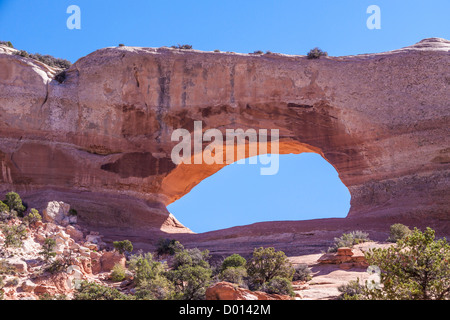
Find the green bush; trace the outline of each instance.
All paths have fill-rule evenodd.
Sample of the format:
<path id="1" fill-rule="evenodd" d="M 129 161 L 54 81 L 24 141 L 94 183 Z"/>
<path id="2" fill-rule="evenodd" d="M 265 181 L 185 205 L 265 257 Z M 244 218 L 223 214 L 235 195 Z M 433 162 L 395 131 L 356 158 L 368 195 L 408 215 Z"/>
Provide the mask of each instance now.
<path id="1" fill-rule="evenodd" d="M 307 264 L 300 264 L 294 267 L 295 271 L 295 272 L 293 276 L 293 281 L 308 281 L 312 279 L 311 270 L 308 266 Z"/>
<path id="2" fill-rule="evenodd" d="M 315 48 L 310 50 L 307 54 L 307 58 L 310 59 L 318 59 L 323 56 L 327 56 L 328 54 L 317 47 Z"/>
<path id="3" fill-rule="evenodd" d="M 13 210 L 17 212 L 20 217 L 22 217 L 23 212 L 27 209 L 26 208 L 23 204 L 22 200 L 19 195 L 15 192 L 10 192 L 6 194 L 5 199 L 3 202 L 8 206 L 10 210 Z"/>
<path id="4" fill-rule="evenodd" d="M 200 251 L 197 247 L 193 249 L 186 249 L 175 254 L 173 264 L 174 269 L 167 272 L 167 278 L 173 282 L 176 299 L 189 300 L 203 300 L 205 297 L 206 289 L 211 283 L 212 270 L 208 262 L 209 258 L 209 250 Z"/>
<path id="5" fill-rule="evenodd" d="M 42 251 L 38 253 L 41 254 L 43 257 L 44 261 L 48 261 L 52 258 L 56 256 L 56 253 L 53 251 L 56 245 L 56 241 L 52 238 L 47 238 L 44 240 L 44 244 L 42 246 Z"/>
<path id="6" fill-rule="evenodd" d="M 247 271 L 252 283 L 257 287 L 270 280 L 276 277 L 282 277 L 291 280 L 295 271 L 284 252 L 280 251 L 276 251 L 273 247 L 265 248 L 262 247 L 254 249 L 252 257 L 247 263 Z"/>
<path id="7" fill-rule="evenodd" d="M 23 241 L 26 237 L 27 236 L 27 232 L 26 228 L 24 224 L 19 224 L 21 225 L 6 226 L 8 225 L 3 226 L 1 230 L 4 236 L 4 244 L 5 248 L 14 247 L 20 247 L 23 245 Z"/>
<path id="8" fill-rule="evenodd" d="M 193 48 L 192 45 L 187 44 L 183 44 L 183 45 L 178 44 L 176 45 L 171 46 L 171 48 L 178 49 L 189 50 Z"/>
<path id="9" fill-rule="evenodd" d="M 111 280 L 115 282 L 119 282 L 124 280 L 126 276 L 126 268 L 124 267 L 120 264 L 115 264 L 113 268 L 110 277 L 111 275 Z"/>
<path id="10" fill-rule="evenodd" d="M 82 281 L 76 291 L 74 295 L 74 300 L 133 300 L 134 297 L 122 293 L 116 289 L 105 286 L 92 282 Z"/>
<path id="11" fill-rule="evenodd" d="M 244 284 L 244 278 L 247 277 L 247 270 L 243 267 L 228 267 L 221 271 L 221 272 L 219 276 L 220 280 L 229 282 L 241 285 Z"/>
<path id="12" fill-rule="evenodd" d="M 8 212 L 10 210 L 8 206 L 9 205 L 7 205 L 2 201 L 0 201 L 0 212 Z"/>
<path id="13" fill-rule="evenodd" d="M 404 238 L 412 233 L 412 230 L 411 230 L 405 225 L 398 223 L 397 224 L 391 225 L 390 228 L 390 235 L 387 241 L 392 242 L 396 242 L 399 240 Z"/>
<path id="14" fill-rule="evenodd" d="M 24 217 L 23 221 L 28 225 L 34 225 L 36 222 L 41 221 L 42 221 L 42 218 L 37 209 L 32 208 L 30 211 L 30 213 Z"/>
<path id="15" fill-rule="evenodd" d="M 0 280 L 1 278 L 2 280 L 1 275 L 11 275 L 15 274 L 16 270 L 6 259 L 0 259 Z"/>
<path id="16" fill-rule="evenodd" d="M 143 300 L 164 300 L 171 299 L 174 295 L 174 289 L 172 284 L 166 277 L 166 265 L 158 261 L 155 261 L 151 253 L 148 253 L 144 255 L 133 255 L 130 259 L 129 268 L 134 274 L 134 282 L 136 285 L 136 298 Z"/>
<path id="17" fill-rule="evenodd" d="M 398 240 L 396 244 L 386 249 L 373 249 L 365 253 L 366 258 L 369 264 L 378 266 L 381 271 L 380 278 L 381 286 L 365 290 L 364 297 L 371 299 L 406 300 L 450 300 L 450 245 L 445 238 L 437 240 L 435 240 L 435 231 L 428 227 L 423 233 L 416 228 L 411 234 L 402 239 Z"/>
<path id="18" fill-rule="evenodd" d="M 128 240 L 124 240 L 122 241 L 114 241 L 113 244 L 114 248 L 121 254 L 128 254 L 132 252 L 133 251 L 133 247 L 132 243 Z"/>
<path id="19" fill-rule="evenodd" d="M 4 45 L 10 47 L 10 48 L 14 48 L 14 47 L 10 41 L 0 41 L 0 45 Z"/>
<path id="20" fill-rule="evenodd" d="M 176 299 L 187 300 L 204 300 L 205 298 L 206 288 L 210 285 L 211 281 L 212 271 L 209 267 L 204 267 L 200 265 L 191 265 L 188 264 L 184 265 L 180 265 L 176 270 L 172 270 L 168 273 L 168 277 L 174 285 L 176 294 Z"/>
<path id="21" fill-rule="evenodd" d="M 238 254 L 234 254 L 224 259 L 223 263 L 222 261 L 221 270 L 222 272 L 226 269 L 230 267 L 238 268 L 240 267 L 245 268 L 247 262 L 245 258 L 244 258 Z"/>
<path id="22" fill-rule="evenodd" d="M 160 256 L 165 254 L 172 255 L 183 250 L 184 248 L 182 244 L 178 241 L 174 239 L 164 239 L 160 238 L 158 242 L 157 247 L 157 254 Z"/>
<path id="23" fill-rule="evenodd" d="M 290 280 L 284 277 L 276 276 L 269 281 L 263 284 L 261 290 L 268 293 L 273 294 L 277 294 L 288 295 L 293 297 L 295 295 L 293 289 L 292 285 Z"/>
<path id="24" fill-rule="evenodd" d="M 129 268 L 134 274 L 134 281 L 138 287 L 139 286 L 142 285 L 145 281 L 149 281 L 153 280 L 159 276 L 164 274 L 165 270 L 165 265 L 153 259 L 152 253 L 147 253 L 143 255 L 142 254 L 130 256 Z"/>
<path id="25" fill-rule="evenodd" d="M 344 233 L 341 237 L 337 238 L 334 239 L 334 245 L 328 249 L 328 252 L 337 252 L 337 249 L 343 247 L 350 247 L 350 248 L 357 244 L 365 242 L 370 241 L 369 236 L 369 234 L 361 231 L 353 231 L 349 233 Z"/>
<path id="26" fill-rule="evenodd" d="M 135 295 L 138 300 L 170 300 L 175 298 L 175 293 L 173 284 L 163 275 L 157 275 L 156 277 L 150 280 L 146 280 L 142 281 L 140 285 L 136 289 L 136 293 Z"/>
<path id="27" fill-rule="evenodd" d="M 197 248 L 192 249 L 186 249 L 179 252 L 175 254 L 173 261 L 173 267 L 176 269 L 181 266 L 186 265 L 196 266 L 197 265 L 202 266 L 200 267 L 210 268 L 208 261 L 210 257 L 208 250 L 201 251 Z"/>
<path id="28" fill-rule="evenodd" d="M 364 285 L 359 284 L 359 279 L 355 281 L 353 280 L 346 284 L 342 285 L 338 287 L 338 291 L 342 293 L 341 294 L 338 298 L 340 300 L 359 300 L 363 298 L 362 295 L 364 291 Z"/>
<path id="29" fill-rule="evenodd" d="M 48 293 L 44 293 L 44 294 L 39 295 L 39 300 L 68 300 L 67 296 L 63 294 L 60 294 L 52 295 Z"/>
<path id="30" fill-rule="evenodd" d="M 27 58 L 31 58 L 52 67 L 58 67 L 56 68 L 66 69 L 70 67 L 71 66 L 71 62 L 65 59 L 57 58 L 54 57 L 50 55 L 42 55 L 38 53 L 31 54 L 24 50 L 20 50 L 15 53 L 17 55 Z"/>

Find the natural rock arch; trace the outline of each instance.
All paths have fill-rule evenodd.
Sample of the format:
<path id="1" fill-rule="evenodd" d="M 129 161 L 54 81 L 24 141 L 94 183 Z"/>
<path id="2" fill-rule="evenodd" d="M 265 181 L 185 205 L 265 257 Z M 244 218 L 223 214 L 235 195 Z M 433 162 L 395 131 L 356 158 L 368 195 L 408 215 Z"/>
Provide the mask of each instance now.
<path id="1" fill-rule="evenodd" d="M 352 196 L 349 217 L 400 216 L 447 220 L 450 152 L 448 145 L 450 109 L 448 88 L 449 82 L 449 41 L 442 39 L 426 39 L 413 46 L 387 53 L 309 60 L 304 57 L 276 54 L 254 55 L 189 51 L 164 48 L 159 49 L 122 47 L 101 49 L 77 61 L 67 72 L 66 80 L 62 83 L 52 80 L 55 70 L 35 61 L 6 53 L 0 53 L 0 106 L 2 114 L 0 130 L 1 189 L 5 191 L 13 189 L 22 193 L 25 199 L 39 203 L 56 198 L 71 203 L 80 212 L 82 221 L 99 227 L 143 229 L 153 228 L 171 231 L 185 231 L 174 218 L 169 216 L 165 206 L 189 191 L 194 185 L 220 168 L 191 165 L 175 166 L 169 156 L 174 143 L 170 139 L 173 129 L 184 128 L 192 131 L 194 120 L 202 120 L 206 129 L 267 128 L 280 129 L 280 153 L 299 153 L 307 150 L 319 153 L 335 167 Z"/>

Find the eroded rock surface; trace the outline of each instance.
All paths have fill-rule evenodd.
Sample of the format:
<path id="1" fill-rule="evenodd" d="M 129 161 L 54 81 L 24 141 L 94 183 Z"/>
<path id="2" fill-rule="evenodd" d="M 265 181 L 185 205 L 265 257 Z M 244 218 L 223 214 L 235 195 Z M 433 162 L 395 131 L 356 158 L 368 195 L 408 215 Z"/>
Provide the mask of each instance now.
<path id="1" fill-rule="evenodd" d="M 3 191 L 17 190 L 27 201 L 43 205 L 54 199 L 68 203 L 78 211 L 80 222 L 99 228 L 108 228 L 118 234 L 147 234 L 150 229 L 157 238 L 165 232 L 189 232 L 167 211 L 166 206 L 184 195 L 202 180 L 219 170 L 223 165 L 174 165 L 169 156 L 176 142 L 170 140 L 174 129 L 183 128 L 192 131 L 195 120 L 203 120 L 203 129 L 280 129 L 280 153 L 317 152 L 334 166 L 351 194 L 350 218 L 383 217 L 411 218 L 446 221 L 448 228 L 450 148 L 449 138 L 450 106 L 450 41 L 435 38 L 424 40 L 413 46 L 385 53 L 308 60 L 304 57 L 275 54 L 254 55 L 183 50 L 125 47 L 101 49 L 81 58 L 67 70 L 62 84 L 52 78 L 58 71 L 33 60 L 11 54 L 11 50 L 0 49 L 0 186 Z"/>

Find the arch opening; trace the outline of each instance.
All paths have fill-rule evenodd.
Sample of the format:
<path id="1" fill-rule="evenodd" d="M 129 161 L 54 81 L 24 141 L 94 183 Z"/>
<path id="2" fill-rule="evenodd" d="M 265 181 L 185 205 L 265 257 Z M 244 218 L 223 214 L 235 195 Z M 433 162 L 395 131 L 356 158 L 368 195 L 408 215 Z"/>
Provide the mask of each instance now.
<path id="1" fill-rule="evenodd" d="M 183 225 L 197 233 L 200 233 L 260 222 L 273 221 L 305 220 L 327 218 L 342 218 L 347 216 L 350 208 L 350 192 L 340 179 L 338 173 L 334 167 L 318 153 L 305 152 L 298 154 L 279 154 L 279 172 L 274 175 L 260 175 L 260 170 L 263 166 L 260 161 L 256 160 L 256 164 L 250 164 L 250 158 L 246 159 L 245 164 L 234 163 L 223 168 L 202 181 L 181 198 L 166 207 Z"/>

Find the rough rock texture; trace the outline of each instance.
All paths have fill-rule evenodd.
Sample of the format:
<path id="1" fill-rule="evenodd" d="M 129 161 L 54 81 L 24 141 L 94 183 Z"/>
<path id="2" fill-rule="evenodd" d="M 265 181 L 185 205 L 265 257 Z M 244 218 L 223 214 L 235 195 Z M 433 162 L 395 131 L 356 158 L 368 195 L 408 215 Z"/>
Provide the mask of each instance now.
<path id="1" fill-rule="evenodd" d="M 242 288 L 241 288 L 234 284 L 227 282 L 218 282 L 206 290 L 206 300 L 293 300 L 289 295 L 269 294 L 264 292 L 258 291 L 252 291 Z"/>
<path id="2" fill-rule="evenodd" d="M 125 47 L 101 49 L 80 59 L 66 71 L 66 80 L 60 83 L 52 78 L 57 71 L 33 60 L 13 55 L 5 47 L 0 52 L 0 187 L 3 192 L 16 190 L 28 201 L 43 206 L 50 200 L 64 201 L 77 210 L 79 222 L 100 228 L 108 228 L 117 235 L 152 234 L 155 239 L 167 232 L 189 232 L 167 210 L 165 206 L 187 193 L 202 180 L 219 170 L 224 165 L 174 165 L 170 157 L 173 146 L 171 135 L 174 129 L 185 128 L 192 132 L 194 120 L 203 120 L 203 129 L 280 129 L 280 153 L 317 152 L 334 166 L 352 195 L 349 218 L 398 217 L 442 221 L 448 230 L 450 147 L 448 124 L 450 120 L 450 41 L 433 37 L 403 49 L 383 53 L 309 60 L 304 57 L 275 54 L 256 55 L 204 52 L 188 50 Z"/>

